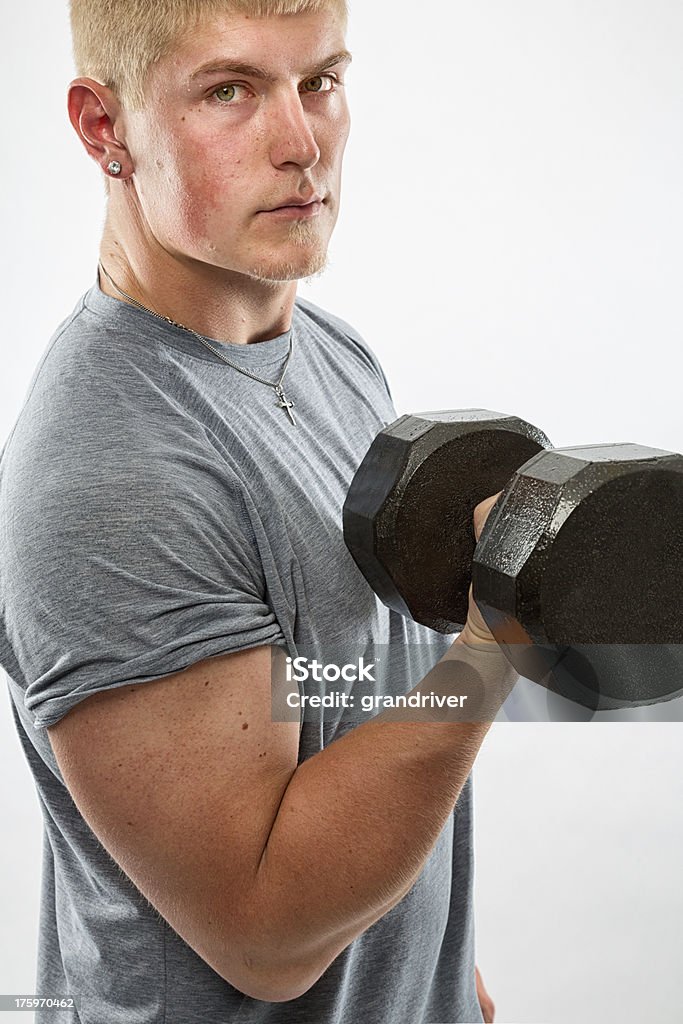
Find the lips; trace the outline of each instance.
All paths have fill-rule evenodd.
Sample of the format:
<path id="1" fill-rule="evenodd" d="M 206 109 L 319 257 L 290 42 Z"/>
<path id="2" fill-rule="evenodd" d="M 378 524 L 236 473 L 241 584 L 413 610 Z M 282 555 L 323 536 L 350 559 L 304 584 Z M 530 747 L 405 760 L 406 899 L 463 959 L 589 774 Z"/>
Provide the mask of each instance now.
<path id="1" fill-rule="evenodd" d="M 262 212 L 274 212 L 277 210 L 293 208 L 302 208 L 315 205 L 320 204 L 324 201 L 322 197 L 316 194 L 306 199 L 296 196 L 291 197 Z"/>

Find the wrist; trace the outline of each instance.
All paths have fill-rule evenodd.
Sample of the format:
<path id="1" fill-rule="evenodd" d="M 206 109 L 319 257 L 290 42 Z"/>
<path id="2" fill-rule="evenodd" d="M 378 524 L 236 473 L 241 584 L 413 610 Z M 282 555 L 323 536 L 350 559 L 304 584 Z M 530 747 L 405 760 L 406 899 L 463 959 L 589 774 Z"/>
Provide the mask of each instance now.
<path id="1" fill-rule="evenodd" d="M 468 619 L 456 642 L 459 641 L 467 646 L 486 651 L 503 654 L 495 638 L 492 633 L 486 629 L 480 629 L 473 625 Z"/>
<path id="2" fill-rule="evenodd" d="M 472 628 L 468 622 L 455 641 L 449 653 L 453 660 L 466 663 L 474 674 L 473 679 L 477 681 L 472 690 L 471 712 L 476 706 L 477 720 L 492 723 L 509 695 L 519 679 L 518 673 L 492 635 Z"/>

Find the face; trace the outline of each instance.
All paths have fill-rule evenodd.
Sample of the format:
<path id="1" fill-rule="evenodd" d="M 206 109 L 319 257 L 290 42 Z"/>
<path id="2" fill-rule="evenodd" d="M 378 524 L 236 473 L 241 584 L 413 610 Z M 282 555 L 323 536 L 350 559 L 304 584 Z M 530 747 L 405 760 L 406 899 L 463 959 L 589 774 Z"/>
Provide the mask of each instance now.
<path id="1" fill-rule="evenodd" d="M 257 19 L 231 13 L 205 23 L 182 39 L 173 51 L 154 66 L 146 82 L 146 109 L 124 114 L 126 142 L 133 160 L 135 195 L 143 217 L 156 239 L 176 256 L 262 280 L 279 281 L 299 279 L 317 273 L 325 266 L 329 240 L 338 216 L 343 155 L 349 132 L 349 117 L 343 82 L 349 59 L 345 49 L 343 24 L 333 11 Z"/>

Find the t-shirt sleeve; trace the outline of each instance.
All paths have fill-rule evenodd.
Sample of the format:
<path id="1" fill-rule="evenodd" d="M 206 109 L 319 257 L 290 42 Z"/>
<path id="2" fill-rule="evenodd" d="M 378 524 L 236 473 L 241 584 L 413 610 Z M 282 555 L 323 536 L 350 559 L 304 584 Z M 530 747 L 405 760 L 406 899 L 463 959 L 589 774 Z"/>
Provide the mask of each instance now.
<path id="1" fill-rule="evenodd" d="M 159 679 L 211 656 L 285 641 L 279 624 L 268 602 L 266 586 L 241 481 L 196 423 L 178 415 L 152 427 L 143 410 L 120 421 L 113 414 L 104 437 L 102 418 L 89 425 L 67 413 L 60 425 L 52 414 L 49 430 L 27 427 L 26 414 L 5 457 L 2 500 L 3 562 L 0 584 L 6 635 L 25 682 L 25 705 L 38 729 L 54 724 L 79 702 L 97 691 Z"/>

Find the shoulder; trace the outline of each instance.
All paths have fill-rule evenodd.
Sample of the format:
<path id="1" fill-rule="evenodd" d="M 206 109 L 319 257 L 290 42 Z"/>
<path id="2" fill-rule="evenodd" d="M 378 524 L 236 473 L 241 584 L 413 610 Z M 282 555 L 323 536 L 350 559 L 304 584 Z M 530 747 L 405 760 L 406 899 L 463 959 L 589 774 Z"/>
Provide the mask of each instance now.
<path id="1" fill-rule="evenodd" d="M 114 512 L 130 519 L 131 526 L 145 518 L 163 520 L 171 506 L 215 501 L 216 510 L 224 506 L 228 489 L 243 520 L 242 488 L 225 459 L 221 459 L 202 424 L 181 406 L 171 385 L 169 364 L 161 351 L 126 333 L 118 325 L 95 315 L 81 304 L 54 335 L 37 368 L 0 460 L 0 518 L 4 522 L 11 509 L 14 526 L 59 530 L 72 525 L 77 529 L 79 517 L 86 514 L 104 528 L 114 523 Z"/>
<path id="2" fill-rule="evenodd" d="M 379 365 L 378 359 L 368 344 L 359 332 L 346 321 L 338 316 L 318 306 L 309 300 L 298 296 L 296 300 L 296 307 L 305 322 L 315 324 L 325 332 L 340 337 L 361 351 Z"/>
<path id="3" fill-rule="evenodd" d="M 388 382 L 378 357 L 362 335 L 344 319 L 318 306 L 309 300 L 298 296 L 296 302 L 296 308 L 306 323 L 314 325 L 336 341 L 342 343 L 367 365 L 372 369 L 390 396 L 391 394 Z"/>
<path id="4" fill-rule="evenodd" d="M 111 457 L 119 441 L 125 441 L 134 449 L 160 445 L 159 427 L 179 419 L 168 385 L 170 368 L 153 339 L 143 338 L 122 314 L 106 316 L 89 306 L 92 289 L 79 299 L 72 312 L 57 328 L 37 363 L 13 430 L 13 451 L 22 449 L 46 460 L 58 455 L 61 465 L 84 457 L 87 461 Z"/>

